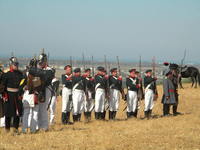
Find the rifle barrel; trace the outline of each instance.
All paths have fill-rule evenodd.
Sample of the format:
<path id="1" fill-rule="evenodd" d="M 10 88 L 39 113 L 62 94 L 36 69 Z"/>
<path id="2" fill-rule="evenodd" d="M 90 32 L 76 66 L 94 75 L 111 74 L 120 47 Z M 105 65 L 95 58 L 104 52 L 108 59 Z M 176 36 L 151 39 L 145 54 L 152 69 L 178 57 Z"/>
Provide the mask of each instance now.
<path id="1" fill-rule="evenodd" d="M 116 59 L 117 57 L 117 62 L 119 74 L 121 77 L 121 72 L 119 60 L 119 57 L 117 55 Z"/>

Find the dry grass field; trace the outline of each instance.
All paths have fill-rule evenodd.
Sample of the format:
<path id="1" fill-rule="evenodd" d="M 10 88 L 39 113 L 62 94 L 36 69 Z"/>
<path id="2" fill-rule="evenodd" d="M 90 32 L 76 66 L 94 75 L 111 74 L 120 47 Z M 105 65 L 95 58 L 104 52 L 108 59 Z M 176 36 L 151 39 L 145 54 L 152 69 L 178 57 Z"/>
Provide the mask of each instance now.
<path id="1" fill-rule="evenodd" d="M 125 112 L 122 111 L 124 107 L 124 101 L 121 101 L 120 111 L 117 115 L 117 121 L 95 121 L 94 119 L 89 123 L 84 123 L 84 117 L 82 118 L 82 122 L 71 125 L 61 125 L 60 117 L 61 115 L 61 103 L 60 98 L 57 105 L 56 125 L 52 126 L 48 132 L 41 132 L 34 134 L 23 134 L 12 136 L 14 135 L 4 133 L 4 129 L 0 129 L 0 150 L 9 150 L 11 149 L 28 150 L 91 150 L 95 149 L 102 150 L 131 150 L 135 149 L 150 150 L 155 150 L 170 149 L 168 150 L 178 149 L 195 150 L 200 149 L 200 89 L 191 89 L 189 84 L 185 84 L 185 89 L 179 90 L 180 98 L 179 111 L 183 113 L 183 115 L 167 117 L 161 117 L 162 113 L 162 106 L 160 102 L 162 91 L 162 87 L 159 86 L 159 98 L 155 105 L 153 112 L 156 118 L 148 120 L 141 120 L 140 117 L 143 117 L 143 106 L 140 110 L 138 119 L 125 120 L 126 117 Z"/>

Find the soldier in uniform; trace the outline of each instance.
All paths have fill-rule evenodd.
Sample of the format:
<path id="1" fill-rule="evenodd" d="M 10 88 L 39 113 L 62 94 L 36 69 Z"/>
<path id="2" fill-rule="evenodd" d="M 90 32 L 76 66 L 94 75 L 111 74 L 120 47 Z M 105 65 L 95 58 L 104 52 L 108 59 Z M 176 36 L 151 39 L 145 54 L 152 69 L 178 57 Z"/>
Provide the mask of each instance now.
<path id="1" fill-rule="evenodd" d="M 28 68 L 25 73 L 26 75 L 26 79 L 25 83 L 26 83 L 24 90 L 23 99 L 22 98 L 23 105 L 23 109 L 22 126 L 22 132 L 25 133 L 26 133 L 28 128 L 30 127 L 30 131 L 31 133 L 35 133 L 37 131 L 38 127 L 38 112 L 39 108 L 38 101 L 38 91 L 36 87 L 35 86 L 36 84 L 33 85 L 33 80 L 37 81 L 36 80 L 36 78 L 34 79 L 29 75 Z M 28 67 L 26 68 L 36 67 L 37 65 L 37 61 L 34 57 L 30 62 Z"/>
<path id="2" fill-rule="evenodd" d="M 178 105 L 179 101 L 178 86 L 180 76 L 179 71 L 179 66 L 176 64 L 166 62 L 162 63 L 164 64 L 165 68 L 163 72 L 164 73 L 165 73 L 166 70 L 170 69 L 172 73 L 172 79 L 171 77 L 174 86 L 175 88 L 175 92 L 176 104 L 173 105 L 173 115 L 175 116 L 181 114 L 180 112 L 177 112 Z M 165 74 L 162 75 L 166 76 L 165 75 Z"/>
<path id="3" fill-rule="evenodd" d="M 4 73 L 3 71 L 3 67 L 0 63 L 0 127 L 5 127 L 5 120 L 4 111 L 3 102 L 3 98 L 4 86 L 2 82 L 2 78 Z"/>
<path id="4" fill-rule="evenodd" d="M 136 114 L 137 114 L 140 107 L 140 104 L 141 102 L 144 98 L 143 83 L 142 78 L 140 72 L 138 71 L 136 71 L 136 77 L 138 78 L 140 87 L 139 86 L 138 93 L 138 104 Z"/>
<path id="5" fill-rule="evenodd" d="M 122 88 L 122 76 L 118 76 L 117 69 L 118 68 L 113 68 L 110 70 L 111 74 L 109 77 L 109 89 L 110 87 L 109 92 L 110 92 L 109 97 L 109 118 L 110 120 L 114 120 L 116 116 L 116 114 L 119 108 L 120 92 L 120 91 L 124 90 Z"/>
<path id="6" fill-rule="evenodd" d="M 47 55 L 44 53 L 43 53 L 39 55 L 38 64 L 38 66 L 37 67 L 33 67 L 29 69 L 29 74 L 35 77 L 40 77 L 42 82 L 43 82 L 42 87 L 42 92 L 40 97 L 39 95 L 39 102 L 38 119 L 38 125 L 39 129 L 41 129 L 45 131 L 47 131 L 49 126 L 48 121 L 48 107 L 49 103 L 51 100 L 53 95 L 53 91 L 51 83 L 53 79 L 54 74 L 52 68 L 51 69 L 48 65 Z"/>
<path id="7" fill-rule="evenodd" d="M 16 57 L 11 57 L 10 60 L 10 69 L 7 73 L 3 74 L 2 81 L 2 82 L 5 87 L 3 96 L 4 104 L 5 122 L 5 127 L 6 131 L 9 131 L 11 126 L 11 118 L 13 118 L 13 125 L 15 129 L 15 130 L 13 131 L 18 132 L 18 130 L 20 118 L 22 115 L 22 99 L 21 97 L 23 93 L 20 85 L 23 78 L 23 76 L 22 72 L 18 70 L 18 66 L 19 64 Z"/>
<path id="8" fill-rule="evenodd" d="M 179 66 L 176 64 L 170 64 L 169 67 L 170 71 L 171 69 L 172 75 L 172 81 L 175 88 L 174 94 L 175 93 L 176 102 L 173 106 L 173 115 L 175 116 L 180 114 L 182 113 L 178 112 L 177 111 L 179 100 L 178 96 L 179 98 L 178 90 L 178 84 L 180 75 L 178 69 Z"/>
<path id="9" fill-rule="evenodd" d="M 85 73 L 83 77 L 85 78 L 86 88 L 85 100 L 84 111 L 85 111 L 84 113 L 85 117 L 87 120 L 88 121 L 92 120 L 91 119 L 91 113 L 94 107 L 94 98 L 93 100 L 94 96 L 93 98 L 94 92 L 94 79 L 91 75 L 91 69 L 89 68 L 85 70 Z"/>
<path id="10" fill-rule="evenodd" d="M 53 95 L 51 99 L 50 98 L 51 102 L 50 100 L 49 104 L 48 108 L 49 106 L 50 116 L 50 122 L 49 120 L 50 125 L 53 125 L 54 123 L 55 114 L 56 106 L 57 99 L 59 87 L 60 81 L 56 78 L 55 73 L 56 73 L 56 69 L 54 67 L 53 69 L 54 77 L 51 83 L 53 92 Z"/>
<path id="11" fill-rule="evenodd" d="M 152 70 L 150 69 L 148 70 L 146 70 L 144 80 L 145 96 L 145 107 L 144 112 L 145 118 L 149 119 L 151 117 L 152 111 L 154 105 L 153 100 L 154 102 L 155 95 L 157 95 L 156 90 L 156 81 L 157 79 L 152 77 Z"/>
<path id="12" fill-rule="evenodd" d="M 97 69 L 98 71 L 97 75 L 95 77 L 95 119 L 100 120 L 98 119 L 102 120 L 105 119 L 105 102 L 107 86 L 107 79 L 105 77 L 105 71 L 104 67 L 99 66 Z"/>
<path id="13" fill-rule="evenodd" d="M 72 78 L 72 93 L 73 109 L 73 121 L 76 122 L 81 120 L 81 115 L 84 110 L 84 103 L 86 87 L 85 80 L 83 76 L 81 76 L 81 70 L 80 68 L 76 68 L 75 70 L 74 68 L 74 74 Z"/>
<path id="14" fill-rule="evenodd" d="M 62 123 L 65 124 L 70 124 L 70 113 L 72 106 L 72 66 L 70 65 L 66 65 L 64 68 L 64 69 L 66 72 L 67 73 L 63 74 L 61 78 L 62 78 L 62 83 L 63 87 L 62 92 Z"/>
<path id="15" fill-rule="evenodd" d="M 139 87 L 139 82 L 138 77 L 137 79 L 135 72 L 137 71 L 134 69 L 130 69 L 129 72 L 130 73 L 129 77 L 126 78 L 126 84 L 128 92 L 127 95 L 127 118 L 133 117 L 137 117 L 137 111 L 138 99 L 137 94 Z"/>
<path id="16" fill-rule="evenodd" d="M 163 116 L 168 116 L 170 111 L 170 107 L 172 104 L 172 106 L 176 105 L 176 98 L 175 91 L 176 89 L 174 85 L 172 79 L 173 81 L 173 75 L 171 71 L 169 70 L 171 69 L 169 69 L 165 70 L 165 73 L 164 73 L 166 77 L 165 78 L 163 81 L 163 96 L 162 100 L 163 106 Z"/>

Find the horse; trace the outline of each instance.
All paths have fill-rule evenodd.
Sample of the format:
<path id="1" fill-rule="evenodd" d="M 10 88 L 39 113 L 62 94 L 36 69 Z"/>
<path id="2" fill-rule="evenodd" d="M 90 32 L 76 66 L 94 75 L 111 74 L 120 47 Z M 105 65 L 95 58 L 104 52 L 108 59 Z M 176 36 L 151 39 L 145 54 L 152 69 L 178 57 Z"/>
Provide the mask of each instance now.
<path id="1" fill-rule="evenodd" d="M 181 88 L 183 88 L 181 80 L 181 78 L 191 78 L 192 82 L 191 88 L 192 87 L 193 87 L 195 83 L 195 88 L 197 88 L 197 84 L 198 82 L 200 87 L 200 73 L 198 69 L 199 68 L 197 68 L 193 66 L 183 66 L 185 67 L 180 67 L 180 74 L 181 76 L 179 82 Z"/>

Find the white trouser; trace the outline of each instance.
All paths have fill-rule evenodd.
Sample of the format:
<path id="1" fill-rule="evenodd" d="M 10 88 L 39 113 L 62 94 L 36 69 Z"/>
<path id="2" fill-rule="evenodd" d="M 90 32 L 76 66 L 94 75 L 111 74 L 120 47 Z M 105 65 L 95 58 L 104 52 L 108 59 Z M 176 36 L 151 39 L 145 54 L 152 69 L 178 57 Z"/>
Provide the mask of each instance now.
<path id="1" fill-rule="evenodd" d="M 103 89 L 98 88 L 96 89 L 95 98 L 95 112 L 102 112 L 102 114 L 105 110 L 105 90 Z"/>
<path id="2" fill-rule="evenodd" d="M 72 90 L 65 87 L 63 87 L 62 92 L 62 112 L 67 113 L 65 112 L 70 112 L 71 110 L 72 105 L 72 101 L 69 100 L 69 96 L 72 94 Z"/>
<path id="3" fill-rule="evenodd" d="M 74 91 L 73 89 L 73 93 L 72 96 L 73 94 L 72 100 L 73 98 L 73 115 L 77 115 L 82 113 L 84 109 L 84 103 L 85 95 L 83 94 L 85 94 L 83 90 L 81 90 L 75 89 Z"/>
<path id="4" fill-rule="evenodd" d="M 39 103 L 39 108 L 38 117 L 38 121 L 39 129 L 42 129 L 47 130 L 48 128 L 48 109 L 47 111 L 48 105 L 49 104 L 52 94 L 50 90 L 51 87 L 49 87 L 45 89 L 45 102 L 43 103 Z"/>
<path id="5" fill-rule="evenodd" d="M 0 127 L 5 127 L 5 117 L 1 117 L 3 118 L 0 118 Z"/>
<path id="6" fill-rule="evenodd" d="M 55 114 L 56 107 L 57 97 L 57 96 L 52 96 L 51 102 L 49 108 L 50 121 L 49 122 L 51 126 L 54 122 Z"/>
<path id="7" fill-rule="evenodd" d="M 153 101 L 154 97 L 154 93 L 153 90 L 149 89 L 146 89 L 145 92 L 145 110 L 143 111 L 148 111 L 153 109 L 154 104 Z"/>
<path id="8" fill-rule="evenodd" d="M 119 90 L 114 89 L 110 89 L 110 93 L 109 106 L 110 111 L 117 111 L 119 107 L 120 92 Z"/>
<path id="9" fill-rule="evenodd" d="M 38 128 L 38 111 L 39 107 L 40 106 L 36 105 L 33 107 L 25 107 L 23 108 L 23 112 L 22 125 L 23 129 L 26 129 L 30 127 L 31 132 L 35 132 Z"/>
<path id="10" fill-rule="evenodd" d="M 137 108 L 138 99 L 137 96 L 137 92 L 135 91 L 130 91 L 129 89 L 127 96 L 127 112 L 135 112 Z"/>
<path id="11" fill-rule="evenodd" d="M 85 96 L 84 110 L 86 112 L 91 112 L 93 110 L 94 106 L 94 100 L 92 98 L 92 92 L 88 91 L 88 97 Z"/>

